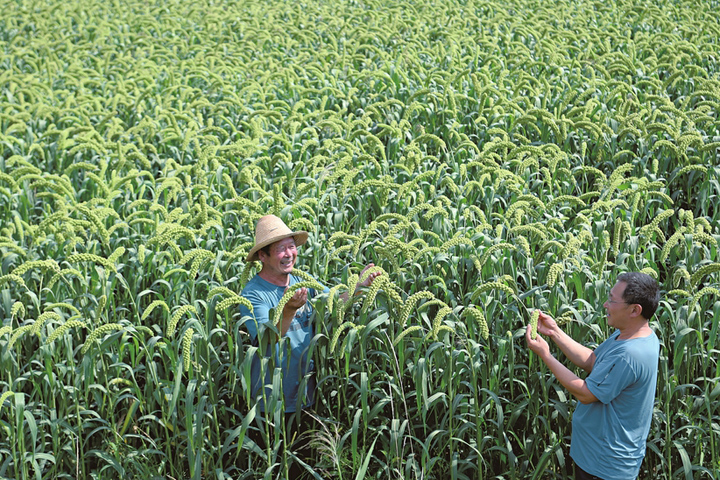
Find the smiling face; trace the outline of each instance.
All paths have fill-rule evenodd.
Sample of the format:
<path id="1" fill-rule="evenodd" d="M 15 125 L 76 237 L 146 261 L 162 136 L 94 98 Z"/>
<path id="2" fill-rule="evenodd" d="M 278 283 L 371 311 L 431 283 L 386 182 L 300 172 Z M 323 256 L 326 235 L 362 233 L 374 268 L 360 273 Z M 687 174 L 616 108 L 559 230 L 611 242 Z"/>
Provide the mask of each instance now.
<path id="1" fill-rule="evenodd" d="M 262 270 L 265 274 L 275 278 L 283 278 L 290 274 L 297 259 L 297 248 L 293 236 L 274 243 L 270 245 L 269 254 L 261 249 L 258 253 L 258 256 L 263 265 Z"/>
<path id="2" fill-rule="evenodd" d="M 623 294 L 627 285 L 625 282 L 617 282 L 610 291 L 608 300 L 603 305 L 607 313 L 607 323 L 608 325 L 621 330 L 625 327 L 630 319 L 636 316 L 638 304 L 628 304 L 623 298 Z"/>

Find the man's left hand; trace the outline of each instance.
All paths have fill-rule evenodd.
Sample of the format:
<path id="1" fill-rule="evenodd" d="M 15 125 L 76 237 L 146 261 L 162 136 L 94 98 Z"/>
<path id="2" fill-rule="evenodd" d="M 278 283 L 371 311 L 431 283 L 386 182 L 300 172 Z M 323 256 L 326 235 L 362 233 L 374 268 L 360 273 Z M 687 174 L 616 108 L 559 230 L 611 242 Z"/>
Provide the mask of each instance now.
<path id="1" fill-rule="evenodd" d="M 549 345 L 541 335 L 537 335 L 535 339 L 532 339 L 531 331 L 532 331 L 531 325 L 528 324 L 525 337 L 528 347 L 542 359 L 547 358 L 550 354 Z"/>
<path id="2" fill-rule="evenodd" d="M 358 285 L 364 287 L 369 287 L 373 282 L 376 278 L 382 274 L 382 272 L 373 272 L 368 275 L 366 279 Z M 365 276 L 367 271 L 375 266 L 373 263 L 370 263 L 361 271 L 360 276 L 361 280 Z"/>

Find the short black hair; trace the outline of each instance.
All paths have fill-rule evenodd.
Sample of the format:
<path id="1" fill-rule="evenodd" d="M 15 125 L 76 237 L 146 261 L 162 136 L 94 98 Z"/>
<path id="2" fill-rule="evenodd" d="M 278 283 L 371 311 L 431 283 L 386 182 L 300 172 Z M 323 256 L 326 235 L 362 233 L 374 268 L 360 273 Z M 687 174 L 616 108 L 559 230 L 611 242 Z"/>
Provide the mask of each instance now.
<path id="1" fill-rule="evenodd" d="M 617 282 L 622 282 L 626 284 L 622 297 L 625 302 L 629 304 L 639 304 L 642 308 L 642 315 L 645 319 L 650 320 L 658 308 L 660 297 L 659 287 L 657 281 L 651 276 L 647 274 L 639 272 L 627 272 L 620 274 L 617 278 Z"/>

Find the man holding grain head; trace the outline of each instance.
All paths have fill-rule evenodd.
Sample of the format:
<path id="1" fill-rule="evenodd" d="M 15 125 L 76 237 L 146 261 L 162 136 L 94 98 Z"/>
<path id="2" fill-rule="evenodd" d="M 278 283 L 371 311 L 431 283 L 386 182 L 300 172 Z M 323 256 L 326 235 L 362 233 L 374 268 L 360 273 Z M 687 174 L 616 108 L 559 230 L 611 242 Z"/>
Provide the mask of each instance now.
<path id="1" fill-rule="evenodd" d="M 628 480 L 637 478 L 644 455 L 653 412 L 659 356 L 659 339 L 648 324 L 659 304 L 659 290 L 657 282 L 651 276 L 638 272 L 630 272 L 619 275 L 604 305 L 608 325 L 616 329 L 612 335 L 593 351 L 570 338 L 549 315 L 540 312 L 537 332 L 552 339 L 569 360 L 589 374 L 583 381 L 551 355 L 548 343 L 539 335 L 533 340 L 529 325 L 526 334 L 527 344 L 547 365 L 559 381 L 579 402 L 573 415 L 570 455 L 575 463 L 575 479 L 580 480 L 598 479 L 607 480 Z"/>
<path id="2" fill-rule="evenodd" d="M 304 231 L 293 231 L 276 215 L 266 215 L 258 220 L 255 235 L 255 244 L 248 254 L 246 262 L 259 260 L 262 264 L 261 271 L 249 281 L 242 291 L 242 296 L 249 300 L 253 307 L 253 312 L 241 305 L 240 309 L 243 317 L 252 317 L 245 324 L 253 342 L 257 342 L 261 332 L 270 321 L 271 309 L 277 307 L 286 290 L 291 286 L 303 280 L 292 274 L 298 255 L 298 248 L 308 240 L 308 233 Z M 315 379 L 312 374 L 314 366 L 308 352 L 314 333 L 312 321 L 313 307 L 309 300 L 319 293 L 313 288 L 299 288 L 284 306 L 276 328 L 289 346 L 289 355 L 284 347 L 281 353 L 280 342 L 270 347 L 271 352 L 265 352 L 266 357 L 274 353 L 276 367 L 282 367 L 282 386 L 285 409 L 285 418 L 289 436 L 307 429 L 308 415 L 301 417 L 300 412 L 314 404 Z M 255 355 L 251 370 L 251 398 L 259 398 L 258 408 L 264 412 L 266 408 L 264 399 L 271 395 L 272 371 L 261 379 L 261 359 Z M 368 287 L 380 273 L 372 272 L 359 286 Z M 298 447 L 302 456 L 308 457 L 306 445 L 302 444 Z M 360 279 L 364 277 L 367 270 L 375 265 L 370 264 L 361 271 Z M 345 292 L 340 297 L 347 302 L 349 296 Z M 255 436 L 257 441 L 262 442 L 262 436 Z M 291 470 L 291 474 L 298 474 L 297 470 Z M 327 286 L 323 293 L 328 291 Z"/>

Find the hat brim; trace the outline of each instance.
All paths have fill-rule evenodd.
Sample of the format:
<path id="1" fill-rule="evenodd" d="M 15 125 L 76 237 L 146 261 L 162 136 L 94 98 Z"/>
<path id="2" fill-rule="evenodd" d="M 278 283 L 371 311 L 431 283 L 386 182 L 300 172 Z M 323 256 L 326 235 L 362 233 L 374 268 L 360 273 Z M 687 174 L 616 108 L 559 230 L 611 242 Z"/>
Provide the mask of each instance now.
<path id="1" fill-rule="evenodd" d="M 300 246 L 306 243 L 309 235 L 307 231 L 295 231 L 297 232 L 286 233 L 271 237 L 256 245 L 251 249 L 246 258 L 246 263 L 259 260 L 257 252 L 263 248 L 274 243 L 287 238 L 294 237 L 296 246 Z"/>

